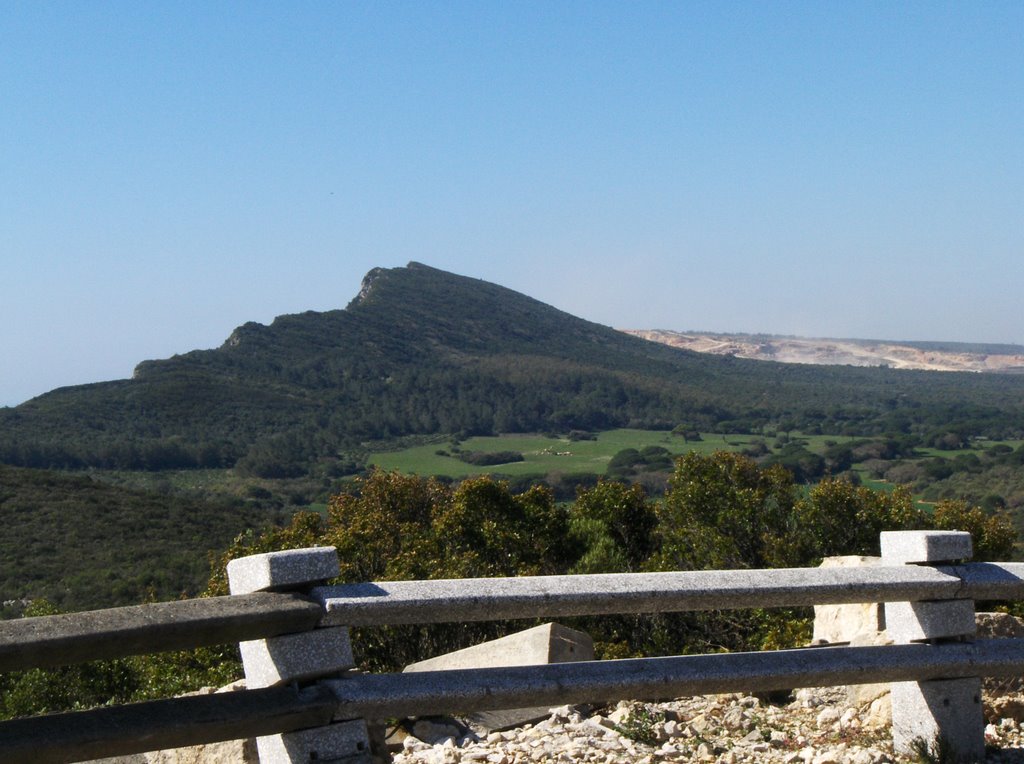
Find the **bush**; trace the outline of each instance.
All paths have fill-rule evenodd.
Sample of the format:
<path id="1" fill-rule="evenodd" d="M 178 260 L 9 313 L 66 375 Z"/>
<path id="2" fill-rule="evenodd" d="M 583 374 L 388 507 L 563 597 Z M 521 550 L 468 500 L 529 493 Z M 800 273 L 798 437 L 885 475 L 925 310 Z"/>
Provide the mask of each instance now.
<path id="1" fill-rule="evenodd" d="M 656 505 L 641 486 L 604 481 L 580 490 L 570 510 L 558 505 L 550 488 L 536 484 L 514 493 L 507 482 L 488 477 L 469 478 L 455 486 L 436 479 L 374 471 L 331 499 L 326 516 L 299 511 L 286 527 L 242 534 L 215 563 L 206 594 L 227 594 L 225 566 L 231 558 L 285 549 L 332 545 L 338 549 L 342 582 L 724 568 L 800 567 L 816 565 L 825 554 L 877 554 L 880 531 L 934 528 L 968 530 L 974 538 L 976 560 L 1010 557 L 1016 534 L 1006 518 L 959 501 L 939 502 L 932 517 L 918 510 L 906 488 L 884 493 L 831 477 L 805 492 L 781 465 L 765 466 L 736 453 L 718 452 L 707 456 L 691 453 L 676 461 L 665 499 Z M 228 682 L 240 675 L 236 648 L 232 646 L 0 676 L 0 713 L 14 715 L 163 696 Z M 607 616 L 570 620 L 571 626 L 589 632 L 606 657 L 789 647 L 809 639 L 810 609 L 774 609 L 749 611 Z M 472 623 L 356 629 L 352 635 L 356 658 L 370 670 L 398 670 L 413 661 L 487 640 L 534 624 L 530 623 Z M 45 603 L 33 603 L 33 614 L 47 613 Z M 644 452 L 633 451 L 627 458 L 644 460 Z"/>
<path id="2" fill-rule="evenodd" d="M 458 458 L 462 461 L 475 466 L 488 466 L 525 461 L 522 453 L 514 451 L 484 452 L 474 451 L 476 452 L 462 452 L 458 454 Z"/>
<path id="3" fill-rule="evenodd" d="M 573 442 L 580 441 L 592 441 L 597 440 L 597 436 L 592 432 L 580 430 L 571 430 L 568 434 L 568 439 Z"/>
<path id="4" fill-rule="evenodd" d="M 489 477 L 472 478 L 453 486 L 436 480 L 376 471 L 354 483 L 351 491 L 331 498 L 327 518 L 300 512 L 289 527 L 240 538 L 223 559 L 284 548 L 334 544 L 341 562 L 341 582 L 636 571 L 815 566 L 828 554 L 877 554 L 880 531 L 955 527 L 973 532 L 978 558 L 1009 556 L 1015 534 L 1005 519 L 962 503 L 946 502 L 937 507 L 934 518 L 917 509 L 908 490 L 898 488 L 889 494 L 830 477 L 807 491 L 781 465 L 765 466 L 736 453 L 718 452 L 708 456 L 692 453 L 677 460 L 664 501 L 655 504 L 641 486 L 606 481 L 581 489 L 570 509 L 559 508 L 549 487 L 523 484 L 523 492 L 513 492 L 508 483 Z M 649 655 L 791 646 L 809 638 L 810 610 L 776 610 L 606 616 L 569 622 L 618 654 Z M 530 624 L 471 624 L 363 629 L 353 633 L 357 657 L 365 668 L 393 670 L 430 655 L 463 647 Z M 633 449 L 617 458 L 626 463 L 644 459 L 644 453 Z M 210 592 L 225 591 L 222 573 Z"/>
<path id="5" fill-rule="evenodd" d="M 623 480 L 643 472 L 666 472 L 671 471 L 674 459 L 668 450 L 660 446 L 648 446 L 640 450 L 629 448 L 623 449 L 616 453 L 609 462 L 605 474 L 607 478 Z"/>

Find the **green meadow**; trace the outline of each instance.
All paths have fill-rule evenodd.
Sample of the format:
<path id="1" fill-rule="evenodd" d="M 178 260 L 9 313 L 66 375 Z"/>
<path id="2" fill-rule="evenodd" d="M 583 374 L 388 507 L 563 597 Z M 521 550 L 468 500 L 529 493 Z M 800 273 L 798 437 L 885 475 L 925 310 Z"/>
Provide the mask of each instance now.
<path id="1" fill-rule="evenodd" d="M 708 453 L 718 450 L 738 451 L 749 446 L 756 436 L 740 435 L 703 434 L 700 441 L 686 442 L 683 437 L 670 432 L 633 429 L 617 429 L 596 434 L 595 440 L 573 440 L 534 434 L 514 434 L 470 438 L 460 442 L 457 447 L 464 452 L 487 452 L 514 451 L 522 454 L 524 461 L 477 467 L 460 460 L 449 442 L 413 447 L 398 451 L 375 453 L 368 458 L 368 465 L 409 474 L 445 476 L 455 478 L 484 474 L 499 474 L 513 476 L 547 474 L 554 472 L 565 474 L 604 474 L 607 464 L 616 453 L 627 448 L 641 449 L 650 446 L 661 446 L 676 456 L 692 451 Z"/>
<path id="2" fill-rule="evenodd" d="M 604 474 L 609 462 L 616 453 L 627 448 L 641 449 L 651 446 L 661 446 L 676 456 L 689 452 L 710 453 L 717 450 L 740 451 L 761 440 L 773 454 L 779 452 L 775 436 L 703 433 L 699 441 L 689 441 L 668 431 L 617 429 L 595 434 L 595 440 L 571 440 L 566 437 L 552 437 L 539 434 L 510 434 L 471 438 L 461 441 L 443 441 L 396 450 L 371 453 L 366 465 L 408 474 L 444 476 L 455 479 L 484 474 L 515 476 Z M 797 442 L 813 453 L 823 454 L 833 444 L 865 439 L 831 435 L 808 435 L 792 432 L 787 434 L 790 442 Z M 459 459 L 459 452 L 495 453 L 504 451 L 520 452 L 524 460 L 484 466 L 470 464 Z M 926 448 L 918 449 L 916 459 L 942 457 L 949 459 L 996 445 L 996 441 L 986 441 L 973 449 L 954 451 Z M 860 464 L 854 464 L 853 469 L 860 473 L 866 485 L 892 491 L 893 485 L 881 480 L 871 479 Z M 999 441 L 1013 448 L 1018 447 L 1022 441 Z"/>

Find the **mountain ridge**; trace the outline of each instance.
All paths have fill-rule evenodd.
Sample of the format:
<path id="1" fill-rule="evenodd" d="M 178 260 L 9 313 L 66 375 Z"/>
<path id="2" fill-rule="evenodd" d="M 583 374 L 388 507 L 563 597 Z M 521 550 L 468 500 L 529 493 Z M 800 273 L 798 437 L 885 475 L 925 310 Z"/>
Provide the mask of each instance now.
<path id="1" fill-rule="evenodd" d="M 598 430 L 621 426 L 668 429 L 681 423 L 702 430 L 757 431 L 766 426 L 795 423 L 829 432 L 867 434 L 942 426 L 990 436 L 1024 431 L 1024 379 L 992 375 L 929 377 L 927 372 L 785 364 L 703 354 L 651 342 L 574 316 L 502 286 L 412 262 L 406 267 L 372 269 L 345 309 L 282 315 L 265 325 L 249 322 L 235 329 L 219 347 L 138 363 L 131 379 L 61 388 L 0 412 L 0 462 L 28 467 L 150 469 L 235 466 L 262 476 L 293 476 L 341 461 L 362 442 L 415 434 Z"/>

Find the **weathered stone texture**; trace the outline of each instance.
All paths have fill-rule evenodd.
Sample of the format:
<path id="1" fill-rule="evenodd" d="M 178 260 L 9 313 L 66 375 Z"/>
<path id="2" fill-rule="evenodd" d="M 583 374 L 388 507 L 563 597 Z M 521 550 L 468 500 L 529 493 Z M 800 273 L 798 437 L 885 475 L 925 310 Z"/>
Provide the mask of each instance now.
<path id="1" fill-rule="evenodd" d="M 351 644 L 347 628 L 333 627 L 267 639 L 243 642 L 239 645 L 249 688 L 268 687 L 292 681 L 300 681 L 339 673 L 354 666 Z"/>
<path id="2" fill-rule="evenodd" d="M 231 594 L 243 594 L 258 591 L 280 591 L 305 587 L 324 582 L 339 575 L 340 569 L 335 547 L 317 547 L 260 554 L 232 560 L 228 563 L 227 570 Z"/>
<path id="3" fill-rule="evenodd" d="M 594 660 L 593 641 L 589 635 L 555 623 L 548 623 L 501 638 L 409 665 L 405 668 L 405 672 L 414 672 L 471 668 L 525 666 L 565 662 Z M 478 712 L 467 717 L 472 723 L 488 730 L 499 730 L 546 718 L 549 712 L 549 706 L 530 707 Z"/>

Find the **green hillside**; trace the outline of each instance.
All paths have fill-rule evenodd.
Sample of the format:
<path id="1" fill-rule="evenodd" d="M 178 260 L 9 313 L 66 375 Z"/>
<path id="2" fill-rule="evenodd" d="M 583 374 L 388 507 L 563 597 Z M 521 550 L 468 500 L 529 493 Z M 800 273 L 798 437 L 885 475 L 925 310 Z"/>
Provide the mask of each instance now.
<path id="1" fill-rule="evenodd" d="M 696 354 L 648 342 L 572 316 L 500 286 L 411 263 L 405 268 L 371 270 L 357 296 L 345 310 L 282 316 L 268 326 L 251 323 L 238 327 L 221 347 L 139 364 L 132 379 L 56 390 L 12 409 L 0 409 L 0 462 L 30 467 L 149 470 L 235 467 L 240 473 L 271 478 L 317 473 L 339 475 L 356 467 L 347 455 L 362 442 L 413 434 L 596 431 L 619 427 L 668 428 L 681 423 L 702 431 L 757 432 L 766 427 L 839 435 L 953 432 L 961 436 L 1020 437 L 1024 432 L 1024 377 L 791 365 Z"/>
<path id="2" fill-rule="evenodd" d="M 126 489 L 99 483 L 87 476 L 0 466 L 0 600 L 6 613 L 18 612 L 23 600 L 44 597 L 68 611 L 141 602 L 151 595 L 161 600 L 174 599 L 184 591 L 194 595 L 205 587 L 209 571 L 208 552 L 224 549 L 239 533 L 250 527 L 261 528 L 280 518 L 241 503 L 203 501 Z"/>
<path id="3" fill-rule="evenodd" d="M 239 531 L 271 522 L 275 508 L 321 502 L 339 487 L 339 478 L 362 469 L 370 453 L 409 444 L 430 445 L 418 457 L 427 465 L 444 459 L 445 473 L 462 474 L 500 451 L 515 451 L 519 461 L 497 468 L 505 474 L 559 474 L 570 499 L 575 487 L 569 477 L 596 441 L 584 440 L 546 454 L 545 447 L 575 430 L 606 439 L 625 428 L 704 433 L 708 448 L 723 433 L 750 433 L 772 438 L 772 451 L 761 456 L 805 472 L 800 481 L 858 466 L 865 478 L 913 484 L 920 492 L 941 480 L 936 498 L 964 495 L 1017 511 L 1022 495 L 1016 445 L 969 454 L 983 436 L 994 440 L 1024 439 L 1024 377 L 795 365 L 695 354 L 642 340 L 572 316 L 505 288 L 412 263 L 408 267 L 369 272 L 357 297 L 343 310 L 282 316 L 268 326 L 250 323 L 237 328 L 221 347 L 139 364 L 132 379 L 59 389 L 14 408 L 0 409 L 0 462 L 14 466 L 0 469 L 0 599 L 47 596 L 69 609 L 137 601 L 152 590 L 162 598 L 199 587 L 206 577 L 206 550 L 223 548 Z M 810 457 L 784 434 L 792 432 L 837 443 Z M 501 433 L 543 433 L 542 443 L 473 440 Z M 222 498 L 210 501 L 199 487 L 214 481 Z M 849 436 L 876 439 L 843 452 Z M 39 468 L 89 470 L 88 475 L 45 472 Z M 998 474 L 998 490 L 982 484 Z"/>

